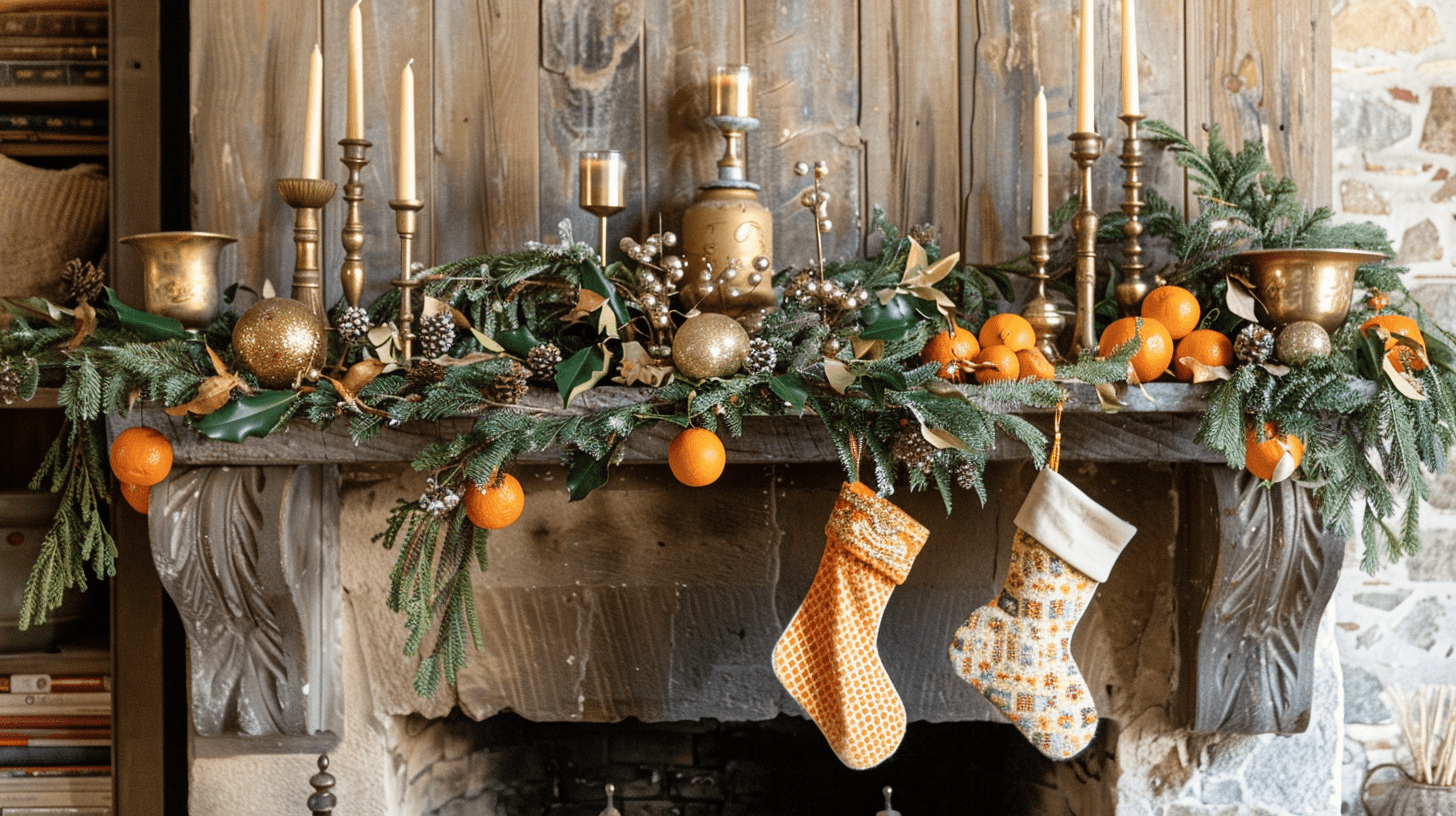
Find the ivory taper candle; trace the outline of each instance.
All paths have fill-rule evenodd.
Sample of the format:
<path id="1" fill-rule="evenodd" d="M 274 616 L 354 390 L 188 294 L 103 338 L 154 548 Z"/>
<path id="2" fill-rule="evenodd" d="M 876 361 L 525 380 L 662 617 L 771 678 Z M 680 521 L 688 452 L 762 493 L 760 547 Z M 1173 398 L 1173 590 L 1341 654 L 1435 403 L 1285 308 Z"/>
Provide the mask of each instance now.
<path id="1" fill-rule="evenodd" d="M 363 92 L 363 68 L 362 21 L 361 0 L 357 0 L 349 12 L 347 32 L 348 38 L 347 61 L 347 75 L 346 138 L 357 139 L 364 139 Z"/>
<path id="2" fill-rule="evenodd" d="M 1095 132 L 1094 64 L 1095 60 L 1093 0 L 1081 0 L 1081 5 L 1076 87 L 1077 92 L 1075 122 L 1077 132 L 1088 133 Z"/>
<path id="3" fill-rule="evenodd" d="M 414 76 L 411 58 L 401 71 L 400 90 L 399 127 L 399 156 L 397 164 L 397 198 L 403 200 L 412 200 L 416 198 L 415 131 L 414 106 Z"/>
<path id="4" fill-rule="evenodd" d="M 1049 235 L 1047 135 L 1047 113 L 1045 91 L 1040 87 L 1034 103 L 1033 128 L 1032 196 L 1031 228 L 1030 233 L 1034 235 Z"/>
<path id="5" fill-rule="evenodd" d="M 1135 0 L 1122 0 L 1122 47 L 1121 51 L 1122 81 L 1122 106 L 1124 115 L 1140 115 Z"/>
<path id="6" fill-rule="evenodd" d="M 311 54 L 308 80 L 304 142 L 300 177 L 307 179 L 322 179 L 322 57 L 320 47 L 316 44 Z"/>

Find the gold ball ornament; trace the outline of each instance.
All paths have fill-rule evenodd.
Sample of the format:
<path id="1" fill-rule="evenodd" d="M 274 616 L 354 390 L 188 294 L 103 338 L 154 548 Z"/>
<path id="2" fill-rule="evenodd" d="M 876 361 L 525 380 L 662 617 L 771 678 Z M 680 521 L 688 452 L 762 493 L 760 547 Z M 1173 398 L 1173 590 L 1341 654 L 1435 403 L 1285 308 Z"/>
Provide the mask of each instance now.
<path id="1" fill-rule="evenodd" d="M 681 374 L 692 379 L 730 376 L 741 368 L 750 351 L 750 342 L 747 332 L 737 321 L 725 315 L 716 313 L 702 313 L 687 319 L 675 332 L 672 348 L 673 363 Z"/>
<path id="2" fill-rule="evenodd" d="M 235 326 L 232 337 L 233 348 L 241 365 L 256 376 L 263 386 L 269 388 L 287 388 L 318 367 L 326 347 L 326 336 L 323 327 L 305 304 L 289 298 L 269 298 L 256 303 L 242 315 Z"/>
<path id="3" fill-rule="evenodd" d="M 1316 357 L 1327 356 L 1331 351 L 1331 341 L 1328 333 L 1322 326 L 1312 321 L 1297 321 L 1287 325 L 1281 329 L 1276 339 L 1275 354 L 1279 360 L 1289 365 L 1301 365 Z"/>

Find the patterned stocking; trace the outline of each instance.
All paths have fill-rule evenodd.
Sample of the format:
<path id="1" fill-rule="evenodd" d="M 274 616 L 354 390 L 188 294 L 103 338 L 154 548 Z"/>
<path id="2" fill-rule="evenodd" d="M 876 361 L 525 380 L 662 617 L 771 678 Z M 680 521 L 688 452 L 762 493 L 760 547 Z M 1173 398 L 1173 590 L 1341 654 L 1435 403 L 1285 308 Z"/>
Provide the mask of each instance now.
<path id="1" fill-rule="evenodd" d="M 884 609 L 894 588 L 904 581 L 926 538 L 927 529 L 861 483 L 844 484 L 826 527 L 827 546 L 808 594 L 773 651 L 773 666 L 778 679 L 818 726 L 841 761 L 852 769 L 865 769 L 878 764 L 894 753 L 903 738 L 906 722 L 905 709 L 879 657 L 875 644 Z"/>
<path id="2" fill-rule="evenodd" d="M 1082 751 L 1094 736 L 1098 715 L 1080 671 L 1070 655 L 1069 645 L 1075 628 L 1098 584 L 1103 580 L 1135 529 L 1097 504 L 1051 468 L 1042 471 L 1017 516 L 1008 576 L 996 600 L 976 610 L 957 632 L 949 650 L 956 672 L 1005 714 L 1036 748 L 1051 759 L 1067 759 Z"/>

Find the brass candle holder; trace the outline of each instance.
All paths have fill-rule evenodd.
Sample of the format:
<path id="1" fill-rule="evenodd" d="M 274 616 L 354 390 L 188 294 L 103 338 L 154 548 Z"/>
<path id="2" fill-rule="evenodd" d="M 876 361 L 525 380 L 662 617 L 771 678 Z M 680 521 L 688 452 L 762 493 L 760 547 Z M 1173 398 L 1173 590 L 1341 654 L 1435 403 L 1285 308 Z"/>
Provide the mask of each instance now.
<path id="1" fill-rule="evenodd" d="M 1134 316 L 1140 311 L 1141 303 L 1152 286 L 1144 277 L 1145 265 L 1142 261 L 1143 250 L 1140 242 L 1143 226 L 1140 222 L 1140 212 L 1144 205 L 1141 196 L 1142 185 L 1140 171 L 1144 164 L 1143 141 L 1137 134 L 1140 122 L 1146 117 L 1142 114 L 1122 114 L 1119 118 L 1126 126 L 1120 163 L 1125 172 L 1124 199 L 1121 208 L 1128 218 L 1122 228 L 1126 241 L 1123 249 L 1125 258 L 1120 279 L 1115 288 L 1115 296 L 1125 316 Z"/>
<path id="2" fill-rule="evenodd" d="M 625 166 L 620 150 L 582 151 L 579 157 L 580 207 L 599 218 L 599 237 L 601 261 L 604 267 L 607 262 L 607 218 L 625 208 Z"/>
<path id="3" fill-rule="evenodd" d="M 1071 156 L 1078 166 L 1080 178 L 1079 208 L 1072 220 L 1076 242 L 1076 293 L 1075 332 L 1069 357 L 1075 358 L 1082 350 L 1095 349 L 1098 344 L 1095 331 L 1094 318 L 1096 267 L 1096 241 L 1099 219 L 1092 203 L 1092 170 L 1103 149 L 1103 139 L 1096 132 L 1076 132 L 1069 137 L 1073 145 Z"/>
<path id="4" fill-rule="evenodd" d="M 412 291 L 421 283 L 412 276 L 413 252 L 413 243 L 417 230 L 418 214 L 425 204 L 420 199 L 392 199 L 387 204 L 396 212 L 396 227 L 400 240 L 400 276 L 390 284 L 400 290 L 398 321 L 401 354 L 399 359 L 407 365 L 413 354 L 413 342 L 415 335 L 412 330 L 413 318 Z"/>
<path id="5" fill-rule="evenodd" d="M 348 169 L 348 180 L 344 186 L 343 196 L 348 205 L 345 224 L 342 229 L 342 245 L 346 253 L 339 272 L 344 296 L 350 307 L 357 307 L 362 296 L 365 274 L 362 252 L 365 236 L 361 213 L 364 196 L 361 174 L 363 168 L 370 162 L 366 154 L 373 143 L 361 138 L 344 138 L 339 143 L 345 151 L 341 159 Z"/>
<path id="6" fill-rule="evenodd" d="M 296 254 L 292 283 L 291 297 L 307 305 L 324 328 L 329 325 L 324 299 L 319 259 L 320 224 L 320 210 L 331 201 L 337 190 L 337 184 L 329 179 L 289 178 L 277 180 L 278 192 L 285 202 L 295 210 L 294 235 Z"/>
<path id="7" fill-rule="evenodd" d="M 1029 257 L 1034 269 L 1030 275 L 1035 284 L 1035 289 L 1020 313 L 1033 327 L 1036 337 L 1036 346 L 1051 362 L 1062 358 L 1057 346 L 1057 341 L 1066 324 L 1066 319 L 1047 295 L 1046 287 L 1049 277 L 1046 271 L 1046 266 L 1050 259 L 1050 243 L 1053 236 L 1044 234 L 1022 236 L 1029 246 Z"/>

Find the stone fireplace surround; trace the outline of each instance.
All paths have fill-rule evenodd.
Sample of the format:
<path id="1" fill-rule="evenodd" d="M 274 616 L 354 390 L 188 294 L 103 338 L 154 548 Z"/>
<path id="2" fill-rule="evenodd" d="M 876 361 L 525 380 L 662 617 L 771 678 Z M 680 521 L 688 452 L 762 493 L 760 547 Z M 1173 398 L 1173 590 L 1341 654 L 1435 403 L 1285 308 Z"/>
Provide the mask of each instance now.
<path id="1" fill-rule="evenodd" d="M 382 603 L 394 554 L 369 541 L 396 498 L 418 496 L 423 480 L 401 462 L 449 426 L 407 430 L 357 449 L 344 435 L 305 428 L 238 446 L 199 439 L 158 412 L 144 410 L 117 424 L 146 423 L 174 436 L 180 466 L 152 499 L 153 554 L 190 630 L 193 723 L 192 812 L 302 812 L 315 751 L 331 750 L 341 813 L 483 813 L 509 795 L 512 781 L 446 723 L 507 712 L 542 722 L 760 722 L 801 713 L 773 678 L 766 655 L 808 587 L 824 544 L 822 528 L 842 476 L 813 423 L 765 422 L 730 444 L 730 471 L 710 489 L 684 489 L 661 466 L 621 467 L 608 486 L 578 505 L 567 505 L 561 467 L 537 462 L 517 466 L 529 500 L 521 522 L 492 537 L 490 570 L 476 578 L 476 597 L 487 644 L 462 674 L 457 692 L 415 697 L 401 619 Z M 1329 631 L 1317 634 L 1341 549 L 1312 525 L 1299 488 L 1255 489 L 1191 441 L 1200 395 L 1182 385 L 1155 389 L 1156 405 L 1128 398 L 1129 411 L 1109 416 L 1082 407 L 1067 416 L 1065 475 L 1139 529 L 1078 629 L 1073 649 L 1109 725 L 1105 771 L 1090 775 L 1066 764 L 1049 775 L 1062 780 L 1036 813 L 1337 813 L 1340 722 L 1338 668 Z M 913 722 L 1000 721 L 999 715 L 952 672 L 945 652 L 951 631 L 1000 587 L 1016 510 L 1035 471 L 1009 442 L 987 468 L 987 507 L 962 492 L 949 519 L 936 495 L 897 493 L 894 500 L 931 529 L 929 543 L 887 609 L 878 644 Z M 629 462 L 659 462 L 672 432 L 635 436 Z"/>

